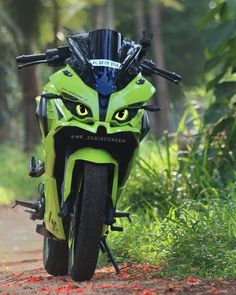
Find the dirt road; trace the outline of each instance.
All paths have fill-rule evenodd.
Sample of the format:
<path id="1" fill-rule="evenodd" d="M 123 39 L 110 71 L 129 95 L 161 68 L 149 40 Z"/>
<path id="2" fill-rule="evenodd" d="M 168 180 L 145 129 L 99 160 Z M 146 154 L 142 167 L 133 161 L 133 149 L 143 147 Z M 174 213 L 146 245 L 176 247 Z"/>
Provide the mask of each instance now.
<path id="1" fill-rule="evenodd" d="M 17 294 L 21 295 L 28 294 L 75 294 L 79 293 L 84 294 L 128 294 L 159 295 L 168 294 L 172 295 L 183 294 L 187 295 L 191 294 L 200 295 L 218 295 L 223 294 L 236 295 L 236 280 L 227 281 L 227 280 L 212 281 L 202 280 L 190 277 L 184 280 L 180 280 L 176 278 L 166 280 L 157 276 L 158 266 L 140 265 L 136 264 L 130 265 L 122 265 L 122 272 L 118 277 L 111 266 L 107 267 L 98 268 L 94 277 L 90 282 L 74 283 L 69 276 L 60 277 L 52 277 L 45 272 L 42 266 L 42 245 L 43 239 L 35 233 L 35 222 L 30 221 L 28 215 L 21 209 L 11 209 L 7 207 L 0 207 L 0 295 Z"/>

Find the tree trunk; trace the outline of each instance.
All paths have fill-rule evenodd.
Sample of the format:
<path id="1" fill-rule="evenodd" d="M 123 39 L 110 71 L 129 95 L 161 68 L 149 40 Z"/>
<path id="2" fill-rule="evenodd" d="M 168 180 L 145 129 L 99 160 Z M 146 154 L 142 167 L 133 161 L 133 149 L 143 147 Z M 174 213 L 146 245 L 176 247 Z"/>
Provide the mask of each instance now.
<path id="1" fill-rule="evenodd" d="M 38 74 L 37 67 L 33 66 L 23 70 L 21 75 L 22 79 L 21 79 L 23 95 L 24 117 L 24 151 L 31 151 L 35 143 L 39 141 L 40 135 L 38 124 L 35 114 L 36 105 L 35 102 L 35 98 L 39 93 L 38 81 L 39 79 Z M 24 53 L 26 54 L 32 52 L 31 47 L 28 43 L 24 48 Z"/>
<path id="2" fill-rule="evenodd" d="M 7 42 L 1 41 L 0 48 L 0 144 L 5 142 L 9 137 L 10 125 L 10 112 L 8 107 L 7 96 L 6 94 L 8 90 L 9 86 L 10 75 L 8 75 L 7 70 L 9 66 L 9 54 L 7 54 L 7 49 L 9 52 L 9 45 Z M 4 41 L 5 36 L 6 35 L 2 34 L 2 38 Z"/>
<path id="3" fill-rule="evenodd" d="M 55 48 L 58 47 L 58 39 L 57 34 L 59 30 L 59 18 L 60 20 L 59 12 L 60 8 L 57 0 L 52 0 L 53 17 L 52 21 L 53 29 L 53 37 L 54 37 L 53 41 L 53 45 Z"/>
<path id="4" fill-rule="evenodd" d="M 137 40 L 141 40 L 142 36 L 142 32 L 146 29 L 145 21 L 144 10 L 143 0 L 136 0 L 135 10 L 135 23 L 136 25 L 135 29 L 135 33 L 134 31 Z"/>
<path id="5" fill-rule="evenodd" d="M 114 4 L 113 0 L 107 0 L 105 4 L 105 13 L 104 26 L 109 29 L 115 29 L 114 11 Z"/>
<path id="6" fill-rule="evenodd" d="M 104 27 L 104 13 L 103 15 L 104 9 L 104 5 L 93 5 L 92 10 L 92 21 L 93 29 L 100 29 Z"/>
<path id="7" fill-rule="evenodd" d="M 115 29 L 114 9 L 114 4 L 113 0 L 106 0 L 105 4 L 101 5 L 94 5 L 92 9 L 92 19 L 94 30 L 95 28 L 98 29 L 104 28 L 111 29 Z"/>
<path id="8" fill-rule="evenodd" d="M 1 86 L 7 85 L 4 82 L 4 80 L 1 80 L 0 93 L 0 144 L 5 142 L 9 137 L 9 124 L 10 116 L 8 110 L 6 97 L 4 89 L 3 90 Z"/>
<path id="9" fill-rule="evenodd" d="M 160 137 L 164 130 L 170 130 L 169 117 L 170 109 L 168 101 L 168 92 L 167 87 L 166 80 L 162 78 L 158 78 L 155 75 L 154 79 L 154 83 L 157 88 L 157 93 L 156 99 L 157 105 L 161 107 L 162 112 L 156 114 L 155 119 L 154 125 L 151 130 Z M 165 67 L 162 38 L 161 29 L 162 22 L 161 21 L 161 9 L 160 5 L 152 0 L 149 0 L 149 10 L 151 30 L 153 34 L 153 42 L 152 42 L 155 61 L 161 69 Z"/>

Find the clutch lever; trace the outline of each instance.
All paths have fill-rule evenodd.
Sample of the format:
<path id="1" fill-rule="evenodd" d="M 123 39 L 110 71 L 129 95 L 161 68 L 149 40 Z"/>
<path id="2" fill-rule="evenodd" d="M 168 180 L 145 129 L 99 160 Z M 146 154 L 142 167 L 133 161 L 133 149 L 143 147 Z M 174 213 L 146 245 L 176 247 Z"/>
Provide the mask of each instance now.
<path id="1" fill-rule="evenodd" d="M 36 61 L 23 64 L 18 65 L 18 68 L 21 70 L 23 68 L 39 64 L 43 63 L 47 63 L 47 60 L 39 60 L 41 61 Z"/>

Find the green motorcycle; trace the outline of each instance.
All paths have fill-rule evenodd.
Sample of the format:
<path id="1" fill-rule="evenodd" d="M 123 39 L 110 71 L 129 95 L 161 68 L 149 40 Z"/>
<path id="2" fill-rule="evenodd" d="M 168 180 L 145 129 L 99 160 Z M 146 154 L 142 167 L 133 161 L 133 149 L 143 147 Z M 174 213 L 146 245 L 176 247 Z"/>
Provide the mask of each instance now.
<path id="1" fill-rule="evenodd" d="M 144 35 L 143 39 L 138 43 L 123 38 L 121 34 L 115 31 L 106 29 L 100 29 L 87 33 L 79 34 L 68 37 L 69 46 L 65 46 L 49 50 L 44 54 L 20 56 L 16 59 L 20 68 L 46 62 L 51 67 L 63 67 L 51 76 L 41 95 L 36 98 L 36 113 L 42 135 L 45 155 L 44 162 L 37 162 L 33 156 L 30 161 L 30 176 L 35 177 L 43 176 L 43 183 L 41 187 L 39 200 L 33 203 L 21 201 L 16 201 L 16 205 L 28 207 L 26 211 L 31 213 L 31 219 L 43 220 L 42 224 L 37 225 L 36 231 L 44 237 L 43 261 L 46 271 L 53 275 L 65 275 L 69 273 L 74 281 L 90 280 L 95 272 L 99 250 L 106 251 L 118 274 L 120 270 L 111 253 L 106 241 L 108 231 L 122 231 L 122 227 L 115 226 L 116 218 L 125 217 L 129 219 L 129 213 L 117 211 L 117 203 L 123 191 L 138 151 L 139 144 L 149 130 L 149 123 L 147 111 L 160 111 L 158 107 L 146 104 L 156 90 L 144 77 L 156 74 L 176 83 L 180 83 L 181 77 L 175 73 L 158 68 L 151 60 L 142 60 L 151 44 L 151 38 Z"/>

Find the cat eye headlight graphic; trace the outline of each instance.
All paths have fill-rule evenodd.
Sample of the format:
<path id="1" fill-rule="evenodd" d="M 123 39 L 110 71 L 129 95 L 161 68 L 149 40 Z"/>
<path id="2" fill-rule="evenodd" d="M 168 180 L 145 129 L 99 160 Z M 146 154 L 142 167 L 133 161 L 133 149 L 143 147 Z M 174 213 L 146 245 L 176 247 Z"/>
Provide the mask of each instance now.
<path id="1" fill-rule="evenodd" d="M 89 113 L 88 109 L 87 108 L 87 107 L 82 104 L 78 104 L 76 107 L 76 112 L 79 117 L 86 117 Z"/>
<path id="2" fill-rule="evenodd" d="M 124 110 L 121 110 L 116 113 L 114 118 L 118 121 L 121 122 L 123 122 L 127 120 L 129 116 L 129 111 L 126 109 L 122 109 Z"/>

